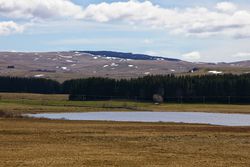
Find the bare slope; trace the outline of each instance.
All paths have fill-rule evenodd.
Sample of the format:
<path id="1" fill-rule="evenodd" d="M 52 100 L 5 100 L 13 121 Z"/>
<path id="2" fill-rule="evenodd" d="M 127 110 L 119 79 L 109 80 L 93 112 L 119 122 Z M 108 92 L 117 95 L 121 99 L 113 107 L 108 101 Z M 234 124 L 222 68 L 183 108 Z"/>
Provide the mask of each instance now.
<path id="1" fill-rule="evenodd" d="M 221 63 L 217 64 L 207 63 L 192 63 L 174 59 L 155 57 L 150 58 L 148 55 L 132 54 L 117 52 L 103 52 L 107 55 L 98 55 L 99 52 L 91 52 L 92 54 L 84 52 L 73 51 L 71 52 L 41 52 L 37 53 L 33 52 L 28 53 L 14 52 L 0 52 L 0 76 L 10 76 L 33 77 L 41 77 L 55 79 L 62 81 L 73 78 L 99 76 L 103 77 L 122 78 L 126 78 L 159 74 L 188 74 L 186 73 L 195 74 L 207 74 L 211 71 L 218 71 L 224 73 L 246 73 L 250 72 L 250 61 L 231 63 Z M 112 53 L 110 57 L 109 53 Z"/>

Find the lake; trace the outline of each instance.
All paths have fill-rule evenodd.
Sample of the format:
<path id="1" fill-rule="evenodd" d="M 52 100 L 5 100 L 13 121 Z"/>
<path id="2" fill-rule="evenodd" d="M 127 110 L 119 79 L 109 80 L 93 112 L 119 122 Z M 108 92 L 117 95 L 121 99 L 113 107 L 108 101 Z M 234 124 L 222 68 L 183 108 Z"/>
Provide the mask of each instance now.
<path id="1" fill-rule="evenodd" d="M 192 112 L 86 112 L 84 113 L 56 113 L 34 114 L 28 114 L 28 116 L 37 118 L 60 119 L 73 120 L 96 121 L 109 121 L 130 122 L 162 122 L 183 123 L 202 124 L 206 124 L 226 126 L 250 126 L 250 114 L 230 114 L 214 113 Z"/>

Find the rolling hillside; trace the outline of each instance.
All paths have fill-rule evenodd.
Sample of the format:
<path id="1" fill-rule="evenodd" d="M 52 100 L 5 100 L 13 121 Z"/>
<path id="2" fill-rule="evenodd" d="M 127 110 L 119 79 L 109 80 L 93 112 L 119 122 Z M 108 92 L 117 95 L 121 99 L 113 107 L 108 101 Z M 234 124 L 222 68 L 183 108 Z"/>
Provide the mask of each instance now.
<path id="1" fill-rule="evenodd" d="M 175 59 L 160 57 L 156 57 L 148 55 L 127 53 L 106 51 L 72 51 L 68 52 L 0 52 L 0 76 L 13 76 L 50 78 L 62 81 L 73 78 L 98 77 L 127 78 L 149 75 L 165 74 L 174 74 L 178 75 L 185 74 L 195 75 L 204 74 L 216 74 L 231 73 L 238 74 L 250 72 L 250 61 L 237 62 L 233 63 L 193 63 Z"/>

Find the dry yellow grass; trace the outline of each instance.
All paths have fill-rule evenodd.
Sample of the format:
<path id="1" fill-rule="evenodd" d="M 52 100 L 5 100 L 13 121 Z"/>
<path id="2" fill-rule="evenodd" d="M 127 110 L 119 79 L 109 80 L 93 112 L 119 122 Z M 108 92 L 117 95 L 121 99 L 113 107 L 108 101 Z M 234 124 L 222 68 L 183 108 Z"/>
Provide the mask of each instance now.
<path id="1" fill-rule="evenodd" d="M 1 100 L 2 99 L 16 99 L 20 100 L 24 99 L 35 100 L 56 100 L 60 101 L 64 100 L 68 100 L 68 95 L 60 94 L 61 95 L 57 94 L 48 94 L 50 95 L 42 94 L 25 93 L 0 93 Z"/>
<path id="2" fill-rule="evenodd" d="M 233 166 L 242 167 L 246 167 L 250 166 L 250 127 L 220 127 L 204 125 L 166 124 L 160 123 L 125 123 L 103 122 L 59 121 L 43 120 L 21 119 L 0 119 L 0 166 L 7 167 L 32 166 L 33 167 L 66 167 L 71 166 L 78 167 L 87 166 L 106 167 L 110 166 L 125 167 L 157 167 L 161 166 L 186 167 L 224 167 Z"/>
<path id="3" fill-rule="evenodd" d="M 226 167 L 230 166 L 241 167 L 246 167 L 250 166 L 250 127 L 224 127 L 204 125 L 171 124 L 157 123 L 134 123 L 100 122 L 72 121 L 17 118 L 7 119 L 0 116 L 0 166 L 7 167 L 32 166 L 33 167 L 66 167 L 70 166 L 79 167 L 86 166 L 107 167 L 111 166 L 122 167 L 163 167 L 167 166 L 180 167 L 211 167 Z M 0 112 L 18 114 L 26 113 L 57 112 L 73 112 L 119 110 L 133 110 L 172 111 L 192 111 L 215 112 L 238 113 L 250 113 L 250 106 L 232 105 L 170 104 L 155 105 L 150 103 L 140 103 L 120 101 L 76 102 L 71 102 L 67 101 L 67 95 L 13 94 L 2 93 L 0 104 Z"/>

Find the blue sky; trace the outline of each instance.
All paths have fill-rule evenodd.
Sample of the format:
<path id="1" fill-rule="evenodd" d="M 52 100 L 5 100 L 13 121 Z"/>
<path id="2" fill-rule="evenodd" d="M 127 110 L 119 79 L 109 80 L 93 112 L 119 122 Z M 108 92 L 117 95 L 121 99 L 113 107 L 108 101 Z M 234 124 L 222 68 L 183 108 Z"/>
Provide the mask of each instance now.
<path id="1" fill-rule="evenodd" d="M 0 51 L 57 51 L 80 50 L 108 50 L 141 53 L 183 59 L 190 61 L 218 62 L 223 61 L 228 62 L 233 61 L 250 60 L 250 48 L 248 45 L 250 42 L 250 2 L 247 0 L 233 0 L 229 1 L 213 0 L 184 0 L 180 1 L 166 0 L 153 0 L 149 1 L 137 0 L 123 0 L 117 1 L 111 0 L 107 1 L 95 0 L 45 0 L 41 2 L 34 0 L 22 0 L 18 1 L 12 0 L 0 0 Z"/>

